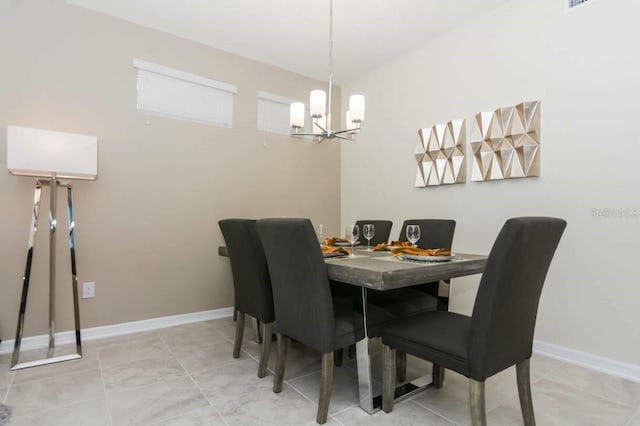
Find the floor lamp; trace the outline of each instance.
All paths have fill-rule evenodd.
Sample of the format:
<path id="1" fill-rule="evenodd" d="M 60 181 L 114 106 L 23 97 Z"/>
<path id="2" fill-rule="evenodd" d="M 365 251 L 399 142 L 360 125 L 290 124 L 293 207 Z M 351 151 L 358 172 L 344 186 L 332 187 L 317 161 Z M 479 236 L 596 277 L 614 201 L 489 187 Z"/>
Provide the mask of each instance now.
<path id="1" fill-rule="evenodd" d="M 14 126 L 7 126 L 7 167 L 12 175 L 35 177 L 35 190 L 27 254 L 14 347 L 11 363 L 12 370 L 82 358 L 82 353 L 78 299 L 78 283 L 76 265 L 75 240 L 75 227 L 73 213 L 72 184 L 69 180 L 94 180 L 97 176 L 97 138 L 92 136 L 58 132 Z M 47 358 L 20 363 L 20 347 L 22 338 L 36 234 L 37 230 L 42 186 L 48 186 L 50 194 L 49 231 L 49 341 Z M 57 224 L 56 215 L 57 193 L 59 188 L 67 188 L 67 207 L 69 231 L 69 244 L 71 256 L 71 275 L 74 310 L 76 353 L 55 357 L 55 268 L 56 258 L 55 241 Z"/>

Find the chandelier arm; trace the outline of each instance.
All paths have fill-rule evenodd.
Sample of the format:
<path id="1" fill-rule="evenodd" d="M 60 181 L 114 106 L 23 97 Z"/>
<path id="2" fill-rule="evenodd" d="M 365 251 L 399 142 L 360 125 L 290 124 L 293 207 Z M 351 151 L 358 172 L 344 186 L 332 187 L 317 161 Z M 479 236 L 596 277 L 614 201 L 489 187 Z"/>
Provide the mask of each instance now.
<path id="1" fill-rule="evenodd" d="M 320 133 L 290 133 L 291 136 L 309 136 L 320 137 L 324 134 Z"/>
<path id="2" fill-rule="evenodd" d="M 314 122 L 312 125 L 313 127 L 313 125 L 317 126 L 321 130 L 323 134 L 328 132 L 327 131 L 327 130 L 320 125 L 316 123 L 318 122 Z"/>
<path id="3" fill-rule="evenodd" d="M 339 131 L 336 131 L 334 132 L 336 135 L 346 133 L 355 133 L 359 131 L 361 129 L 357 128 L 353 128 L 351 129 L 347 129 Z"/>

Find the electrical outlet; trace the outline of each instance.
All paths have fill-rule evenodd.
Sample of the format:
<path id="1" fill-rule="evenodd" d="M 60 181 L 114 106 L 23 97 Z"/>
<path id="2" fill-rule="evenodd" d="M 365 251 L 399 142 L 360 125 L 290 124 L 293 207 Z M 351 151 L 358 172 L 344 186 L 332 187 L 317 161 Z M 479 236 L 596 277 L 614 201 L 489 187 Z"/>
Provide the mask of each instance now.
<path id="1" fill-rule="evenodd" d="M 95 282 L 84 282 L 82 288 L 82 298 L 94 298 L 95 296 Z"/>

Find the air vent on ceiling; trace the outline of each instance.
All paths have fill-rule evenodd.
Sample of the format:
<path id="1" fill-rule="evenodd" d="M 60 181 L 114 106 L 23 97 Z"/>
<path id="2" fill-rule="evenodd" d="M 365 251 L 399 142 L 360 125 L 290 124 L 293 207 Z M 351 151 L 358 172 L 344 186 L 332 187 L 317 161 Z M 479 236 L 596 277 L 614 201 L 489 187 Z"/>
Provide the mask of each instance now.
<path id="1" fill-rule="evenodd" d="M 567 0 L 567 3 L 568 9 L 571 9 L 584 4 L 588 2 L 590 0 Z"/>

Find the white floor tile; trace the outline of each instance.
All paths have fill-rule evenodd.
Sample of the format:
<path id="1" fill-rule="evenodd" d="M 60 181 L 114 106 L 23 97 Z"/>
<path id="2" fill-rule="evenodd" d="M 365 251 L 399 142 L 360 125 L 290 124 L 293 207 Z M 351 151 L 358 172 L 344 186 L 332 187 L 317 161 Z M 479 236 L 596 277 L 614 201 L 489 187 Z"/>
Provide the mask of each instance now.
<path id="1" fill-rule="evenodd" d="M 83 359 L 13 372 L 9 371 L 10 354 L 0 355 L 0 400 L 13 408 L 12 425 L 82 425 L 111 426 L 149 424 L 169 426 L 226 425 L 314 425 L 319 391 L 320 354 L 298 343 L 292 343 L 288 352 L 284 390 L 278 394 L 273 394 L 273 372 L 276 360 L 276 344 L 272 344 L 268 376 L 262 379 L 256 377 L 260 347 L 255 341 L 251 323 L 247 318 L 243 348 L 240 359 L 231 358 L 235 325 L 232 319 L 227 318 L 159 330 L 85 342 Z M 547 425 L 601 425 L 640 426 L 640 384 L 575 366 L 541 356 L 533 356 L 531 363 L 532 390 L 537 423 Z M 345 356 L 343 366 L 336 368 L 328 425 L 466 425 L 470 423 L 467 378 L 448 370 L 443 389 L 428 389 L 410 399 L 396 404 L 392 413 L 366 414 L 358 405 L 356 363 Z M 485 385 L 489 424 L 506 425 L 522 425 L 514 368 L 510 368 L 489 379 Z M 408 356 L 408 378 L 431 374 L 431 364 Z M 373 352 L 374 385 L 379 389 L 380 339 L 374 339 L 370 346 Z M 44 357 L 42 351 L 24 352 L 23 359 Z M 58 350 L 75 350 L 72 344 Z"/>

